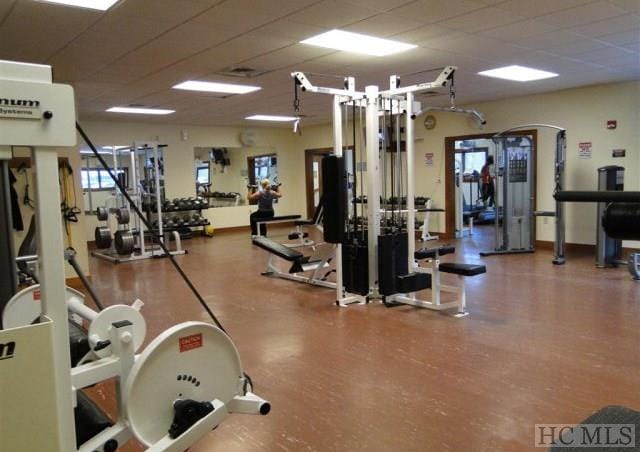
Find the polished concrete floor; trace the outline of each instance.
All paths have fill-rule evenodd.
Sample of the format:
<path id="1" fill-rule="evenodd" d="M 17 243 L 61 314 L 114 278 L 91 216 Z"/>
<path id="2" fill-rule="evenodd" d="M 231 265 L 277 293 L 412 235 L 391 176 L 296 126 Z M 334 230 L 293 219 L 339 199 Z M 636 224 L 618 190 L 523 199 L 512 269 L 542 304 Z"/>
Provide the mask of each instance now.
<path id="1" fill-rule="evenodd" d="M 190 254 L 177 258 L 231 334 L 258 394 L 272 402 L 273 410 L 268 416 L 234 415 L 190 450 L 195 451 L 519 451 L 533 449 L 535 423 L 577 423 L 605 405 L 620 404 L 640 410 L 640 284 L 632 282 L 624 269 L 596 270 L 591 254 L 570 254 L 566 266 L 552 266 L 550 250 L 528 254 L 480 258 L 477 251 L 489 247 L 490 230 L 479 228 L 475 236 L 458 242 L 458 253 L 442 260 L 486 263 L 487 274 L 467 279 L 469 317 L 459 318 L 406 306 L 389 309 L 377 303 L 347 308 L 335 307 L 334 291 L 261 276 L 268 253 L 251 245 L 247 232 L 233 232 L 184 242 Z M 144 299 L 149 340 L 169 326 L 188 320 L 207 320 L 205 314 L 167 259 L 116 265 L 93 259 L 90 266 L 96 287 L 106 304 Z M 94 396 L 109 403 L 110 387 L 95 389 Z"/>

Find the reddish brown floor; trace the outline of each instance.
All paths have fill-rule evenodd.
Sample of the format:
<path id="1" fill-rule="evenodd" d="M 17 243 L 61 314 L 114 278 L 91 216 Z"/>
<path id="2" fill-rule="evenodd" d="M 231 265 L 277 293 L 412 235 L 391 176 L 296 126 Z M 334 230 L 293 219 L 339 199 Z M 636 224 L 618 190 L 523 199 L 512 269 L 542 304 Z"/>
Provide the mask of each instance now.
<path id="1" fill-rule="evenodd" d="M 246 233 L 235 232 L 184 242 L 190 253 L 178 259 L 231 334 L 258 394 L 272 402 L 273 409 L 269 416 L 233 415 L 191 451 L 427 451 L 517 451 L 533 449 L 533 428 L 535 423 L 576 423 L 607 404 L 621 404 L 640 410 L 640 284 L 632 282 L 624 269 L 597 270 L 590 255 L 570 255 L 566 266 L 552 266 L 550 251 L 480 259 L 477 252 L 486 246 L 487 231 L 479 231 L 475 238 L 465 239 L 458 247 L 457 256 L 443 259 L 487 263 L 487 274 L 467 279 L 469 316 L 461 319 L 411 307 L 386 308 L 379 304 L 342 308 L 335 307 L 333 291 L 260 276 L 268 254 L 252 246 Z M 92 259 L 91 268 L 96 287 L 106 303 L 130 302 L 137 297 L 145 301 L 144 313 L 148 323 L 147 341 L 172 324 L 188 320 L 208 319 L 166 259 L 116 265 Z"/>

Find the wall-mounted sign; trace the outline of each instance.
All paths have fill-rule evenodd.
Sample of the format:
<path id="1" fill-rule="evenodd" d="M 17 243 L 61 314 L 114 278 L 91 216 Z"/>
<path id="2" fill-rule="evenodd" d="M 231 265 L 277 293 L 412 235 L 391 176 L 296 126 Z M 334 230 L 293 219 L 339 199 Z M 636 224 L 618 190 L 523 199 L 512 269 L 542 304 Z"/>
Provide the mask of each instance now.
<path id="1" fill-rule="evenodd" d="M 626 156 L 626 149 L 613 149 L 612 152 L 612 157 L 615 158 L 622 158 Z"/>
<path id="2" fill-rule="evenodd" d="M 617 120 L 607 120 L 607 124 L 606 125 L 607 129 L 616 129 L 617 127 Z"/>
<path id="3" fill-rule="evenodd" d="M 581 142 L 578 146 L 578 158 L 585 159 L 590 159 L 592 156 L 592 143 L 590 142 Z"/>
<path id="4" fill-rule="evenodd" d="M 425 153 L 425 165 L 428 167 L 433 167 L 434 165 L 434 153 Z"/>

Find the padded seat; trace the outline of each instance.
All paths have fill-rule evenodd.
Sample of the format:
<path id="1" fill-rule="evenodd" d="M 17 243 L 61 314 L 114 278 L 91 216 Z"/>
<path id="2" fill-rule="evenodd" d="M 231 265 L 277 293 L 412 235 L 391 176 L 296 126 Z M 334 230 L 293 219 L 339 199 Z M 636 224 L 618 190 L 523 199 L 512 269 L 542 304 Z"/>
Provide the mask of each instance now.
<path id="1" fill-rule="evenodd" d="M 301 220 L 296 220 L 294 221 L 294 225 L 299 226 L 307 226 L 316 224 L 314 219 L 299 219 Z"/>
<path id="2" fill-rule="evenodd" d="M 285 260 L 294 262 L 298 261 L 304 257 L 304 255 L 296 250 L 292 248 L 264 237 L 256 237 L 252 239 L 253 244 Z"/>
<path id="3" fill-rule="evenodd" d="M 414 258 L 419 260 L 432 258 L 430 259 L 436 258 L 436 256 L 442 256 L 447 254 L 451 254 L 455 252 L 455 247 L 452 245 L 444 245 L 437 248 L 422 248 L 414 252 Z"/>
<path id="4" fill-rule="evenodd" d="M 262 218 L 258 220 L 256 222 L 263 223 L 278 222 L 298 220 L 301 218 L 301 215 L 287 215 L 283 216 L 276 216 L 269 218 Z"/>
<path id="5" fill-rule="evenodd" d="M 473 276 L 486 273 L 486 266 L 479 264 L 453 263 L 450 263 L 440 263 L 438 268 L 442 272 L 454 274 L 462 276 Z"/>

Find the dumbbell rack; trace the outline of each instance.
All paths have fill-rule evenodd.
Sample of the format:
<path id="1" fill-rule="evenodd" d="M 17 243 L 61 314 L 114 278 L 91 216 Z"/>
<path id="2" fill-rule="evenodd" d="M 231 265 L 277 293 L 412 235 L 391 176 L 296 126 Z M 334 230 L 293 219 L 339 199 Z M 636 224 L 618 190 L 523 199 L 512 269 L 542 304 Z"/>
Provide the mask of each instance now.
<path id="1" fill-rule="evenodd" d="M 155 221 L 163 221 L 163 232 L 179 232 L 186 228 L 195 228 L 200 227 L 203 233 L 205 227 L 211 224 L 206 218 L 202 217 L 202 211 L 210 208 L 208 202 L 203 198 L 199 198 L 199 203 L 195 203 L 193 199 L 183 199 L 180 200 L 176 199 L 172 202 L 165 201 L 162 206 L 162 217 L 166 216 L 169 217 L 171 213 L 197 212 L 200 217 L 200 220 L 190 220 L 188 223 L 184 222 L 177 224 L 173 224 L 172 218 L 167 218 L 166 222 L 162 219 L 155 219 Z M 158 217 L 157 212 L 145 209 L 150 220 L 154 222 L 153 216 Z M 159 233 L 160 228 L 154 228 L 150 231 L 155 236 Z M 167 207 L 171 205 L 175 207 Z"/>
<path id="2" fill-rule="evenodd" d="M 114 150 L 114 172 L 118 169 L 117 164 L 119 155 L 123 154 L 129 157 L 129 171 L 132 176 L 129 181 L 127 192 L 137 206 L 143 208 L 139 169 L 145 166 L 138 164 L 138 157 L 144 155 L 144 162 L 148 161 L 150 156 L 154 167 L 152 172 L 155 177 L 153 187 L 161 187 L 160 178 L 159 159 L 161 146 L 154 142 L 140 142 L 136 141 L 131 148 Z M 158 245 L 147 243 L 146 236 L 148 232 L 144 230 L 144 225 L 140 218 L 135 215 L 131 217 L 133 221 L 133 227 L 129 228 L 129 221 L 123 223 L 118 220 L 119 228 L 129 231 L 133 241 L 131 254 L 119 255 L 113 244 L 110 249 L 92 251 L 93 256 L 115 263 L 128 262 L 166 255 Z M 182 249 L 180 237 L 177 232 L 163 230 L 152 233 L 162 236 L 161 240 L 165 240 L 165 232 L 174 234 L 176 246 L 174 251 L 169 252 L 173 255 L 186 254 L 186 250 Z M 153 213 L 159 212 L 158 217 L 162 222 L 162 214 L 160 210 L 160 203 L 156 203 L 147 212 L 156 207 Z M 115 192 L 116 207 L 119 199 L 125 208 L 125 202 L 121 193 Z M 145 195 L 157 196 L 158 192 Z"/>

